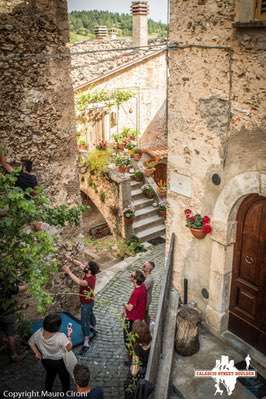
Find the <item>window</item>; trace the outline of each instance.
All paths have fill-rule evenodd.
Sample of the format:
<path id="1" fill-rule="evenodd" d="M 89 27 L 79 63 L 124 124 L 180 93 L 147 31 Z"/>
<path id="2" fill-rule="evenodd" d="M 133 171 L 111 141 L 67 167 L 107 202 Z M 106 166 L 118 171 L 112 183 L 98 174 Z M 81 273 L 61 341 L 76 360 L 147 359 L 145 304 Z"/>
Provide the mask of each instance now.
<path id="1" fill-rule="evenodd" d="M 266 17 L 266 0 L 236 0 L 236 15 L 235 26 L 240 27 L 265 27 Z"/>
<path id="2" fill-rule="evenodd" d="M 265 20 L 266 22 L 266 0 L 257 0 L 256 11 L 256 19 L 263 20 Z"/>

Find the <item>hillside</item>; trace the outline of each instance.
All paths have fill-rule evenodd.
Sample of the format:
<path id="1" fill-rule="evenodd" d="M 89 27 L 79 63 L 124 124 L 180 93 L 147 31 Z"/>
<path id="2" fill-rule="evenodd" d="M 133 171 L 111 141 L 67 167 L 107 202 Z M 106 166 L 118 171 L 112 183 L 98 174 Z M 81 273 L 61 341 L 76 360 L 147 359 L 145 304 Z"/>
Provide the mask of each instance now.
<path id="1" fill-rule="evenodd" d="M 69 14 L 71 41 L 74 42 L 80 41 L 86 39 L 95 39 L 94 32 L 96 25 L 106 25 L 110 30 L 113 26 L 119 29 L 119 35 L 123 37 L 127 37 L 132 35 L 132 14 L 122 14 L 105 11 L 92 10 L 90 11 L 73 11 Z M 156 22 L 151 19 L 150 18 L 148 24 L 149 30 L 149 34 L 154 37 L 165 37 L 167 34 L 167 25 L 160 22 Z"/>

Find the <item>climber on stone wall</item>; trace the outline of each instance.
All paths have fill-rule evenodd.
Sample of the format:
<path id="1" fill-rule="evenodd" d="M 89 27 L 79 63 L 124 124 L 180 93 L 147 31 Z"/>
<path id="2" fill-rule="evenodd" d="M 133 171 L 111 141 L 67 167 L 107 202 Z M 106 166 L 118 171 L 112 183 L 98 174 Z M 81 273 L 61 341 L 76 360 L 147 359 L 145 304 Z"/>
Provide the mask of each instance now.
<path id="1" fill-rule="evenodd" d="M 32 161 L 27 159 L 23 159 L 21 162 L 21 170 L 17 178 L 16 185 L 18 187 L 25 191 L 26 189 L 30 188 L 33 190 L 38 184 L 36 176 L 32 173 L 32 165 L 33 167 Z M 6 157 L 4 155 L 0 155 L 0 163 L 5 170 L 9 173 L 11 173 L 14 169 L 14 168 L 11 164 L 6 161 Z"/>

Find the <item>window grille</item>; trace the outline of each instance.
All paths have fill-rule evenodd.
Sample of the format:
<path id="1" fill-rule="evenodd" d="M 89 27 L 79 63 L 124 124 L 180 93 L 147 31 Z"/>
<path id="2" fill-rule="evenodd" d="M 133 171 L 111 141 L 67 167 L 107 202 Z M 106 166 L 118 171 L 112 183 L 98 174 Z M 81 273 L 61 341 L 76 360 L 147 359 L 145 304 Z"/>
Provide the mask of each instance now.
<path id="1" fill-rule="evenodd" d="M 266 0 L 257 0 L 256 9 L 256 18 L 262 20 L 266 20 Z"/>

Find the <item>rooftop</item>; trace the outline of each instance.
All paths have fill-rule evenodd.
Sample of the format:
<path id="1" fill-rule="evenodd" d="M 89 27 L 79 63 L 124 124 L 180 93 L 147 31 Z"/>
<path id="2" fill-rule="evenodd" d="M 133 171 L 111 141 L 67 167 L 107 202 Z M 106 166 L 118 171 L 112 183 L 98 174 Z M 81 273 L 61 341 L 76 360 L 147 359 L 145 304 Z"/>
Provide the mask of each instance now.
<path id="1" fill-rule="evenodd" d="M 116 39 L 118 40 L 98 41 L 85 41 L 72 45 L 70 49 L 71 52 L 72 68 L 71 72 L 74 89 L 76 89 L 86 84 L 91 83 L 96 80 L 107 75 L 117 71 L 122 68 L 136 63 L 145 59 L 165 49 L 166 47 L 166 41 L 159 39 L 149 41 L 149 47 L 139 48 L 133 48 L 132 41 L 130 40 Z"/>

